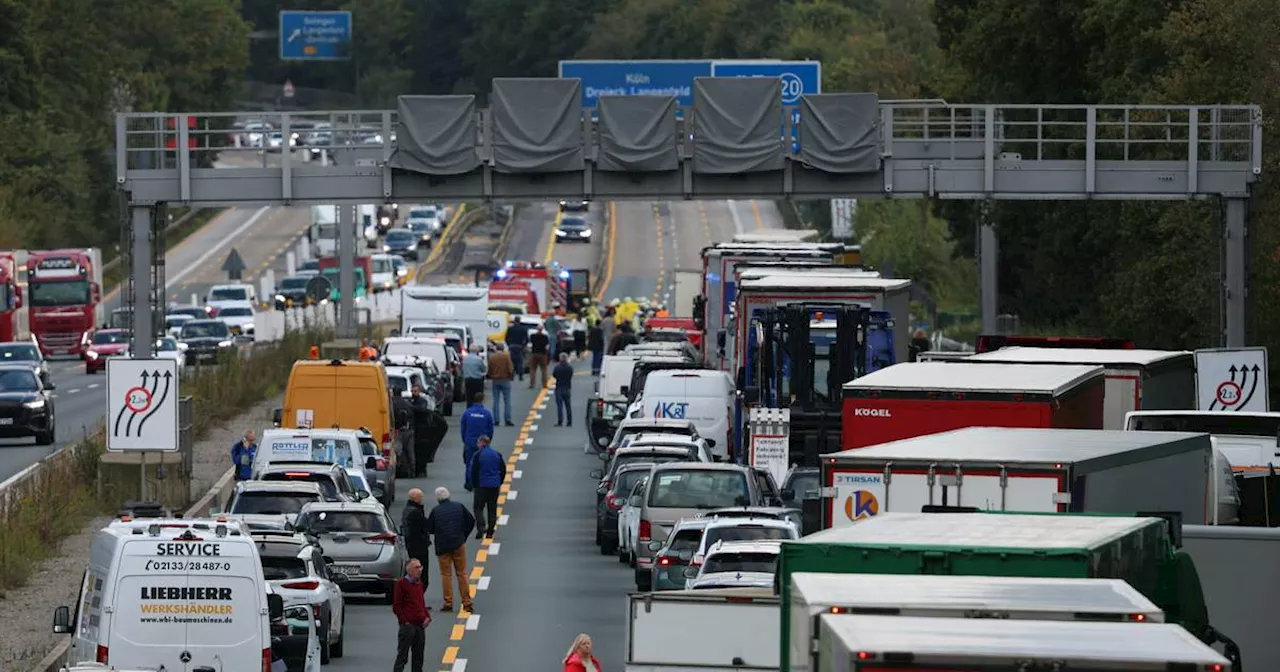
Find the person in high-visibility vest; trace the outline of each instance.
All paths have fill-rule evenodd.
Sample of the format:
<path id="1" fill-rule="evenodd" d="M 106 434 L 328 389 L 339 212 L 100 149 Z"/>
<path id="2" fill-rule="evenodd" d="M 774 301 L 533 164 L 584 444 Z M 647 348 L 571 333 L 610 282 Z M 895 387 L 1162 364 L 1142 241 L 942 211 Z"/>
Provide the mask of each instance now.
<path id="1" fill-rule="evenodd" d="M 309 349 L 309 355 L 310 359 L 314 360 L 318 360 L 320 357 L 320 350 L 318 346 L 313 344 Z"/>
<path id="2" fill-rule="evenodd" d="M 669 317 L 669 313 L 665 306 L 659 306 L 654 317 L 663 318 Z"/>
<path id="3" fill-rule="evenodd" d="M 358 352 L 358 358 L 362 361 L 370 361 L 376 359 L 378 355 L 378 351 L 371 345 L 367 339 L 363 339 L 361 346 Z"/>

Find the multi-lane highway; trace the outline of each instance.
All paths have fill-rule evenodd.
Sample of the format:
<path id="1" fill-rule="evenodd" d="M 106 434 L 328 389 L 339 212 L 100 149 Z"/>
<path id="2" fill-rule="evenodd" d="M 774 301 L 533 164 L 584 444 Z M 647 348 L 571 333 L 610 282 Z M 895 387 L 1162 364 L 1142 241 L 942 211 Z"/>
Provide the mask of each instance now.
<path id="1" fill-rule="evenodd" d="M 509 459 L 509 485 L 503 499 L 498 531 L 493 541 L 471 540 L 468 545 L 469 581 L 476 595 L 474 612 L 442 613 L 439 568 L 429 567 L 428 604 L 436 611 L 427 636 L 427 669 L 453 670 L 555 669 L 576 633 L 590 633 L 604 670 L 621 669 L 626 612 L 624 595 L 634 588 L 632 571 L 609 556 L 601 556 L 594 544 L 594 481 L 588 473 L 602 464 L 592 455 L 584 454 L 585 432 L 581 417 L 574 417 L 574 427 L 555 427 L 554 401 L 518 382 L 513 392 L 517 428 L 499 428 L 495 444 Z M 613 206 L 616 226 L 612 278 L 604 297 L 651 296 L 660 287 L 659 274 L 677 268 L 700 268 L 699 250 L 710 243 L 730 239 L 734 233 L 782 227 L 781 218 L 771 202 L 695 203 L 618 203 Z M 346 655 L 325 668 L 333 672 L 361 670 L 388 665 L 395 655 L 396 621 L 389 608 L 375 600 L 351 598 L 347 620 Z M 595 268 L 598 246 L 550 244 L 555 206 L 523 208 L 507 251 L 510 258 L 544 260 L 550 246 L 554 259 L 569 267 Z M 455 423 L 427 479 L 400 479 L 392 518 L 398 521 L 410 487 L 423 488 L 429 505 L 433 489 L 442 484 L 470 507 L 470 496 L 462 490 L 461 448 Z M 573 411 L 580 414 L 595 382 L 580 362 L 573 386 Z M 603 203 L 593 207 L 593 217 L 601 217 Z"/>

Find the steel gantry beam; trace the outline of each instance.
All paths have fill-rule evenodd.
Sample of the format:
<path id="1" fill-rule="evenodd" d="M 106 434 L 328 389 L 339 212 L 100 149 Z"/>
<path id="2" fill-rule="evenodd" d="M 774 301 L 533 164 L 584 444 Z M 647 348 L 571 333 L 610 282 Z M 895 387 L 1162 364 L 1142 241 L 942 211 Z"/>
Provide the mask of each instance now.
<path id="1" fill-rule="evenodd" d="M 593 111 L 582 108 L 579 79 L 494 79 L 490 108 L 478 108 L 474 96 L 403 96 L 395 110 L 255 114 L 252 125 L 236 113 L 127 113 L 116 117 L 116 179 L 134 207 L 168 204 L 216 206 L 565 199 L 612 200 L 914 198 L 989 200 L 1163 200 L 1224 199 L 1226 260 L 1222 285 L 1227 346 L 1245 345 L 1245 204 L 1261 171 L 1261 114 L 1259 106 L 961 105 L 937 101 L 880 101 L 874 93 L 804 95 L 797 106 L 782 106 L 779 80 L 767 78 L 698 78 L 691 108 L 664 97 L 601 98 Z M 996 236 L 986 230 L 982 255 L 994 260 Z M 984 276 L 983 292 L 995 293 L 994 265 Z"/>

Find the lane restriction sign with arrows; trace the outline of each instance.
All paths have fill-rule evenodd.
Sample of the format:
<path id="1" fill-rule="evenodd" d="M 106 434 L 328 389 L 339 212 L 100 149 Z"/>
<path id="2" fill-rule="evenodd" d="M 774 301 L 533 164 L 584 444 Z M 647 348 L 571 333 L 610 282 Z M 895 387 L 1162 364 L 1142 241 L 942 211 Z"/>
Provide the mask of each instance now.
<path id="1" fill-rule="evenodd" d="M 1195 351 L 1197 390 L 1197 409 L 1208 411 L 1249 412 L 1269 412 L 1267 354 L 1266 347 L 1242 348 L 1204 349 Z"/>
<path id="2" fill-rule="evenodd" d="M 176 359 L 145 359 L 111 358 L 107 360 L 107 449 L 114 452 L 141 451 L 176 452 L 179 448 L 179 420 L 178 416 L 179 376 Z"/>

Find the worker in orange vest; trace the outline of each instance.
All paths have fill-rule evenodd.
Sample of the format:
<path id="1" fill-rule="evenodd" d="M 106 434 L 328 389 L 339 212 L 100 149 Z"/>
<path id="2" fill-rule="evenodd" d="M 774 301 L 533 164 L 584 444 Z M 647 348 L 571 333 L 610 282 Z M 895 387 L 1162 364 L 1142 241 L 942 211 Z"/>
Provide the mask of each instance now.
<path id="1" fill-rule="evenodd" d="M 320 358 L 320 350 L 318 346 L 313 344 L 309 349 L 309 355 L 310 359 L 317 360 Z"/>
<path id="2" fill-rule="evenodd" d="M 362 339 L 362 344 L 358 352 L 358 358 L 362 361 L 370 361 L 376 359 L 378 355 L 378 351 L 369 343 L 368 339 Z"/>

